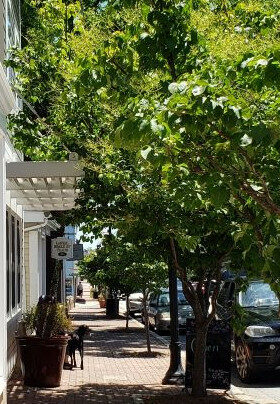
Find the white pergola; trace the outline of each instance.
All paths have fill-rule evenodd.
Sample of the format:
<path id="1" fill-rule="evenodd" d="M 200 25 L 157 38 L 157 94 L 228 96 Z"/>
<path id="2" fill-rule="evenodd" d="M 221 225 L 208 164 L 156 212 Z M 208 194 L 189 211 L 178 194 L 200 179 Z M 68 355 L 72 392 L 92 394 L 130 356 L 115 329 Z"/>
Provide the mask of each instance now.
<path id="1" fill-rule="evenodd" d="M 84 172 L 78 165 L 78 161 L 68 161 L 64 162 L 58 161 L 51 161 L 29 162 L 24 162 L 11 162 L 6 164 L 6 175 L 7 181 L 6 186 L 6 190 L 10 192 L 10 197 L 16 199 L 18 205 L 22 205 L 23 211 L 50 211 L 67 210 L 72 209 L 75 205 L 75 200 L 80 192 L 77 188 L 77 181 L 84 176 Z"/>

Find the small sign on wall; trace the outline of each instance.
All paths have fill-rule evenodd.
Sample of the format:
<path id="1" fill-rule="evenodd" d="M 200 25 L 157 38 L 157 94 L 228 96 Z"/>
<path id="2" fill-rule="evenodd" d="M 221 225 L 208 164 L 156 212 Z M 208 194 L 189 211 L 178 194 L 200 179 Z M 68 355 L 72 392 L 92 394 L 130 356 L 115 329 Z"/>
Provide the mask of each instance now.
<path id="1" fill-rule="evenodd" d="M 84 257 L 83 244 L 75 244 L 77 243 L 73 244 L 73 257 L 67 260 L 72 261 L 78 261 L 83 259 Z"/>
<path id="2" fill-rule="evenodd" d="M 52 258 L 60 260 L 63 259 L 68 259 L 73 258 L 73 240 L 67 238 L 61 237 L 56 238 L 51 240 L 52 247 L 51 254 Z"/>

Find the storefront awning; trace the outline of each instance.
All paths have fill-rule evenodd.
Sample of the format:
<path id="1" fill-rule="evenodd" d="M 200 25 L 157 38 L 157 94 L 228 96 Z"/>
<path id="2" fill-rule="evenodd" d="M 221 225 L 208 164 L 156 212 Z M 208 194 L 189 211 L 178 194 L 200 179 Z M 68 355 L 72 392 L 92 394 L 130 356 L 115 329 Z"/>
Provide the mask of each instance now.
<path id="1" fill-rule="evenodd" d="M 84 172 L 78 165 L 78 161 L 69 161 L 65 162 L 57 161 L 49 161 L 33 162 L 11 162 L 6 164 L 6 171 L 7 183 L 6 188 L 10 193 L 10 198 L 16 198 L 17 204 L 22 206 L 24 211 L 43 211 L 66 210 L 72 209 L 75 205 L 75 200 L 80 192 L 77 188 L 77 181 L 84 176 Z"/>

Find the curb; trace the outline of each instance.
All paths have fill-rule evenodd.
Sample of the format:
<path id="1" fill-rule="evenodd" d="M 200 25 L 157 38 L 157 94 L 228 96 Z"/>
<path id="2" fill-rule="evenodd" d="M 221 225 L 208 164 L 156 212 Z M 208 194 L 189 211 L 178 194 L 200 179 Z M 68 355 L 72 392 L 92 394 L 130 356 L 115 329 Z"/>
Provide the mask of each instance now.
<path id="1" fill-rule="evenodd" d="M 252 404 L 257 404 L 256 400 L 249 395 L 243 392 L 239 387 L 233 386 L 228 392 L 228 396 L 233 399 L 238 401 L 237 402 L 237 403 Z M 278 401 L 271 399 L 267 399 L 267 400 L 263 398 L 261 400 L 261 404 L 276 404 L 280 401 Z"/>
<path id="2" fill-rule="evenodd" d="M 226 396 L 228 396 L 231 400 L 235 400 L 237 404 L 256 404 L 256 401 L 250 396 L 246 394 L 239 388 L 235 386 L 234 385 L 231 389 L 226 392 Z M 155 332 L 151 330 L 150 331 L 151 335 L 157 340 L 161 342 L 164 346 L 169 346 L 169 342 L 163 337 L 159 335 Z M 144 400 L 138 395 L 136 394 L 132 396 L 133 400 L 133 404 L 140 404 L 144 403 Z M 144 328 L 144 324 L 133 317 L 129 316 L 129 320 L 133 323 L 137 323 L 141 328 Z M 276 401 L 273 402 L 269 401 L 263 401 L 262 399 L 262 404 L 275 404 L 278 402 Z M 119 314 L 125 317 L 124 313 Z"/>

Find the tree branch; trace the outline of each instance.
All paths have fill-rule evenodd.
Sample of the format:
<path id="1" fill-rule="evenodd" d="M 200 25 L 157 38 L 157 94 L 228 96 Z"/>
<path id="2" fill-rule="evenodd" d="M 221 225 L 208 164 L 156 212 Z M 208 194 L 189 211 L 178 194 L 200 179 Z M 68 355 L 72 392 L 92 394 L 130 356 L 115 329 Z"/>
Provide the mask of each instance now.
<path id="1" fill-rule="evenodd" d="M 173 261 L 174 266 L 179 273 L 182 281 L 183 287 L 184 292 L 189 302 L 198 316 L 202 318 L 203 314 L 197 294 L 195 289 L 191 282 L 187 280 L 186 274 L 186 270 L 181 267 L 178 261 L 176 249 L 174 239 L 170 237 L 170 247 L 172 255 Z"/>

